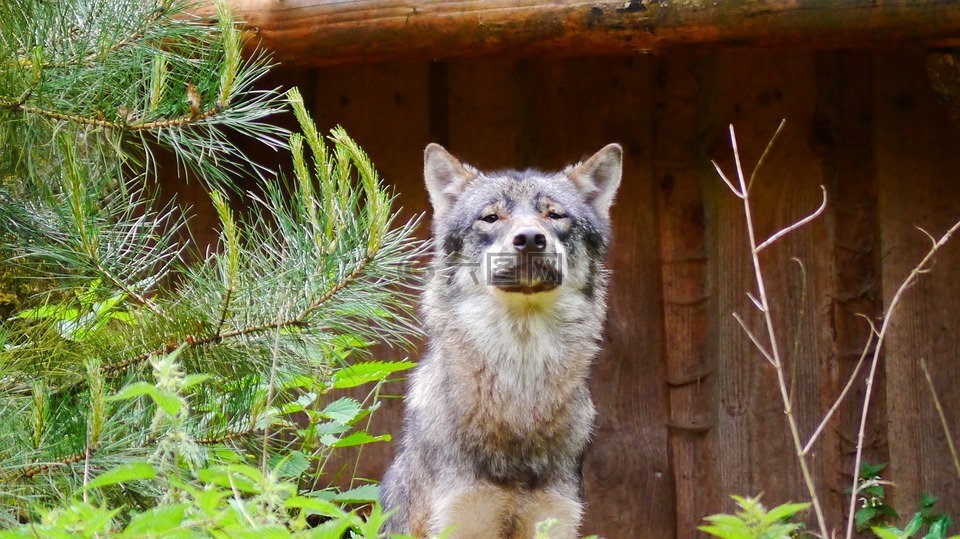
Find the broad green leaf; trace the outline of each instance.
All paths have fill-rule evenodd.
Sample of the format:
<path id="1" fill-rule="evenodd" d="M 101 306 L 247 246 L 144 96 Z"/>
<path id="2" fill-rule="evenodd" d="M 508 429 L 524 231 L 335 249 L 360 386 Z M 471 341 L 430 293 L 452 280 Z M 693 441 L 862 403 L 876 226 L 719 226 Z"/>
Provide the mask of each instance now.
<path id="1" fill-rule="evenodd" d="M 213 377 L 209 374 L 190 374 L 185 377 L 180 389 L 184 390 L 201 383 Z"/>
<path id="2" fill-rule="evenodd" d="M 347 334 L 340 334 L 334 336 L 330 341 L 332 345 L 342 348 L 367 348 L 375 343 L 362 340 L 355 335 Z"/>
<path id="3" fill-rule="evenodd" d="M 108 397 L 104 400 L 110 401 L 127 400 L 139 397 L 155 391 L 156 387 L 152 384 L 142 381 L 140 382 L 136 382 L 123 387 L 119 392 L 114 395 Z"/>
<path id="4" fill-rule="evenodd" d="M 339 539 L 349 536 L 345 534 L 349 528 L 355 524 L 351 521 L 359 517 L 353 516 L 345 518 L 336 518 L 322 523 L 316 527 L 307 530 L 301 535 L 305 539 Z M 390 536 L 394 539 L 399 536 Z"/>
<path id="5" fill-rule="evenodd" d="M 873 479 L 878 477 L 879 473 L 887 467 L 887 463 L 882 463 L 874 465 L 871 465 L 865 462 L 861 462 L 861 479 Z"/>
<path id="6" fill-rule="evenodd" d="M 810 506 L 810 503 L 786 503 L 768 510 L 767 519 L 770 521 L 779 521 L 786 520 L 793 516 L 797 513 L 806 509 Z"/>
<path id="7" fill-rule="evenodd" d="M 175 416 L 181 409 L 183 405 L 183 401 L 178 394 L 171 391 L 155 389 L 155 391 L 148 393 L 154 401 L 164 412 L 170 416 Z"/>
<path id="8" fill-rule="evenodd" d="M 371 503 L 376 502 L 379 498 L 379 487 L 374 484 L 367 484 L 336 494 L 333 500 L 342 503 Z"/>
<path id="9" fill-rule="evenodd" d="M 114 319 L 129 325 L 134 325 L 136 322 L 136 318 L 130 312 L 124 311 L 116 311 L 109 314 L 109 318 Z"/>
<path id="10" fill-rule="evenodd" d="M 871 529 L 876 536 L 880 539 L 902 539 L 904 536 L 900 534 L 900 532 L 894 528 L 886 527 L 873 527 Z"/>
<path id="11" fill-rule="evenodd" d="M 364 431 L 359 431 L 350 434 L 342 438 L 331 440 L 330 437 L 325 436 L 321 438 L 321 442 L 332 448 L 339 448 L 357 446 L 375 442 L 388 441 L 392 438 L 389 434 L 374 436 Z"/>
<path id="12" fill-rule="evenodd" d="M 21 528 L 9 530 L 0 530 L 0 539 L 35 539 L 38 537 L 49 537 L 52 539 L 59 539 L 56 535 L 46 532 L 45 527 L 38 526 L 31 529 L 23 529 Z M 66 534 L 65 532 L 59 537 L 64 537 L 66 539 Z"/>
<path id="13" fill-rule="evenodd" d="M 356 363 L 336 372 L 333 377 L 333 387 L 337 389 L 346 389 L 372 382 L 377 382 L 385 379 L 393 373 L 400 372 L 411 368 L 415 366 L 414 362 L 404 361 L 391 362 L 375 361 L 364 362 Z"/>
<path id="14" fill-rule="evenodd" d="M 121 292 L 97 304 L 94 304 L 93 309 L 96 313 L 98 317 L 103 317 L 106 315 L 119 304 L 126 299 L 126 294 Z"/>
<path id="15" fill-rule="evenodd" d="M 705 517 L 705 519 L 713 524 L 724 527 L 741 528 L 746 529 L 745 523 L 743 521 L 740 517 L 734 515 L 724 514 L 717 514 Z"/>
<path id="16" fill-rule="evenodd" d="M 946 535 L 946 531 L 949 524 L 949 518 L 945 519 L 940 519 L 930 524 L 928 534 L 922 539 L 943 539 Z"/>
<path id="17" fill-rule="evenodd" d="M 336 491 L 328 489 L 323 489 L 321 490 L 317 490 L 306 492 L 304 496 L 328 501 L 332 501 L 337 493 Z"/>
<path id="18" fill-rule="evenodd" d="M 321 415 L 339 424 L 348 424 L 361 412 L 361 404 L 353 398 L 345 397 L 332 402 L 322 410 Z"/>
<path id="19" fill-rule="evenodd" d="M 291 451 L 282 457 L 276 456 L 270 460 L 270 464 L 277 476 L 283 478 L 294 478 L 298 477 L 310 468 L 310 460 L 306 455 L 299 451 Z"/>
<path id="20" fill-rule="evenodd" d="M 157 473 L 154 467 L 150 464 L 146 462 L 132 462 L 130 463 L 121 465 L 116 468 L 107 471 L 93 479 L 86 485 L 85 489 L 89 489 L 103 487 L 138 480 L 154 479 Z"/>
<path id="21" fill-rule="evenodd" d="M 197 478 L 204 483 L 208 483 L 231 489 L 235 488 L 241 492 L 257 494 L 261 492 L 262 476 L 258 470 L 249 466 L 243 465 L 231 465 L 204 469 L 197 472 Z"/>
<path id="22" fill-rule="evenodd" d="M 327 500 L 322 499 L 315 497 L 299 496 L 295 496 L 285 500 L 285 507 L 293 509 L 300 509 L 306 511 L 311 514 L 317 514 L 328 517 L 335 518 L 342 518 L 348 515 L 340 506 Z"/>
<path id="23" fill-rule="evenodd" d="M 132 536 L 159 535 L 176 528 L 182 524 L 186 512 L 190 506 L 189 504 L 181 503 L 170 505 L 163 505 L 149 509 L 133 517 L 123 532 L 117 537 Z"/>
<path id="24" fill-rule="evenodd" d="M 38 307 L 24 310 L 17 313 L 16 318 L 27 319 L 38 319 L 55 318 L 61 320 L 73 320 L 79 317 L 79 311 L 74 308 L 65 308 L 61 306 L 53 305 L 46 305 Z"/>
<path id="25" fill-rule="evenodd" d="M 743 531 L 737 530 L 731 530 L 723 527 L 712 525 L 706 525 L 704 526 L 699 526 L 698 529 L 721 539 L 753 539 L 745 527 Z"/>
<path id="26" fill-rule="evenodd" d="M 308 392 L 299 396 L 296 401 L 290 402 L 282 405 L 278 407 L 278 413 L 281 415 L 285 415 L 305 411 L 306 408 L 316 401 L 318 395 L 314 392 Z"/>
<path id="27" fill-rule="evenodd" d="M 879 510 L 875 507 L 865 507 L 856 511 L 855 516 L 855 524 L 858 530 L 860 530 L 867 526 L 878 514 Z"/>
<path id="28" fill-rule="evenodd" d="M 914 516 L 903 530 L 903 534 L 908 537 L 912 536 L 918 532 L 921 528 L 923 524 L 923 517 L 922 513 L 918 512 Z"/>
<path id="29" fill-rule="evenodd" d="M 194 507 L 199 508 L 205 515 L 212 516 L 216 514 L 223 500 L 232 496 L 232 491 L 225 488 L 221 489 L 215 488 L 205 488 L 195 492 L 193 496 L 193 503 Z"/>
<path id="30" fill-rule="evenodd" d="M 272 525 L 252 527 L 247 523 L 240 522 L 236 525 L 225 529 L 227 536 L 233 539 L 285 539 L 291 537 L 290 531 L 286 527 L 278 525 Z"/>

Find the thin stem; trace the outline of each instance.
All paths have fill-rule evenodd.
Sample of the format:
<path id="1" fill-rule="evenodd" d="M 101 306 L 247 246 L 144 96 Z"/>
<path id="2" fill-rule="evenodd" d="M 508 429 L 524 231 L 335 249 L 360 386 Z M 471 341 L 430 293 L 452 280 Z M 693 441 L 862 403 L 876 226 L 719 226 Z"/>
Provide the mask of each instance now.
<path id="1" fill-rule="evenodd" d="M 90 456 L 96 451 L 96 448 L 88 448 L 82 452 L 65 457 L 55 461 L 36 464 L 10 473 L 3 476 L 5 478 L 17 474 L 21 475 L 25 478 L 31 478 L 35 476 L 59 466 L 67 466 L 85 460 L 89 460 Z"/>
<path id="2" fill-rule="evenodd" d="M 133 131 L 154 130 L 168 128 L 181 127 L 211 118 L 222 111 L 222 107 L 218 104 L 206 110 L 193 114 L 162 120 L 136 123 L 118 122 L 68 113 L 37 107 L 8 99 L 0 98 L 0 107 L 63 121 L 123 131 Z"/>
<path id="3" fill-rule="evenodd" d="M 749 180 L 747 183 L 747 192 L 751 189 L 757 173 L 764 163 L 769 153 L 778 137 L 785 125 L 787 119 L 783 118 L 781 122 L 765 148 L 752 172 Z"/>
<path id="4" fill-rule="evenodd" d="M 946 439 L 958 477 L 960 477 L 960 458 L 958 458 L 958 453 L 953 441 L 953 438 L 949 428 L 947 419 L 937 393 L 930 373 L 927 367 L 925 358 L 920 358 L 920 365 L 924 373 L 926 381 L 931 393 Z"/>
<path id="5" fill-rule="evenodd" d="M 716 162 L 712 160 L 712 163 L 721 179 L 724 181 L 732 193 L 739 198 L 743 199 L 743 194 L 738 190 L 725 174 Z"/>
<path id="6" fill-rule="evenodd" d="M 823 418 L 803 449 L 803 454 L 808 454 L 832 417 L 838 410 L 841 404 L 853 386 L 857 376 L 869 352 L 874 337 L 875 331 L 872 329 L 858 361 L 849 377 L 845 386 L 828 411 Z"/>
<path id="7" fill-rule="evenodd" d="M 763 355 L 766 360 L 774 365 L 774 361 L 772 357 L 759 340 L 747 326 L 738 313 L 733 313 L 733 316 L 747 336 L 751 339 L 757 350 Z"/>
<path id="8" fill-rule="evenodd" d="M 228 315 L 230 303 L 232 298 L 233 289 L 230 285 L 226 290 L 226 291 L 221 311 L 221 315 L 218 323 L 214 332 L 216 335 L 220 335 L 224 326 L 226 319 Z"/>
<path id="9" fill-rule="evenodd" d="M 935 242 L 924 257 L 901 284 L 891 300 L 883 319 L 872 358 L 869 371 L 859 427 L 850 500 L 846 534 L 846 539 L 851 539 L 853 536 L 857 496 L 857 486 L 859 482 L 867 418 L 873 390 L 873 383 L 879 361 L 880 352 L 895 309 L 906 291 L 916 280 L 920 275 L 928 270 L 927 265 L 936 253 L 960 227 L 960 222 L 957 222 Z"/>
<path id="10" fill-rule="evenodd" d="M 365 269 L 371 258 L 364 258 L 351 273 L 346 276 L 333 287 L 312 303 L 295 317 L 253 326 L 246 327 L 224 332 L 217 332 L 201 338 L 189 336 L 179 344 L 170 342 L 160 348 L 139 354 L 115 364 L 104 366 L 103 373 L 109 376 L 123 371 L 130 366 L 147 360 L 153 356 L 167 353 L 181 345 L 191 348 L 218 343 L 225 339 L 304 325 L 306 317 L 352 283 Z"/>
<path id="11" fill-rule="evenodd" d="M 273 402 L 275 394 L 275 388 L 276 374 L 278 366 L 279 350 L 281 339 L 281 330 L 275 331 L 275 339 L 272 353 L 271 364 L 268 382 L 266 400 L 264 410 L 268 414 Z M 261 465 L 261 472 L 264 478 L 268 476 L 268 454 L 270 431 L 270 421 L 267 421 L 264 426 L 262 446 Z"/>
<path id="12" fill-rule="evenodd" d="M 785 372 L 780 354 L 771 311 L 765 287 L 765 282 L 759 258 L 759 250 L 755 233 L 747 181 L 743 172 L 734 127 L 730 124 L 730 135 L 740 187 L 738 193 L 742 201 L 750 250 L 757 288 L 760 310 L 763 314 L 769 342 L 768 354 L 777 376 L 778 387 L 801 472 L 808 491 L 822 538 L 829 537 L 828 529 L 813 477 L 810 471 L 796 419 L 794 414 Z M 795 230 L 799 225 L 793 224 L 788 231 Z M 771 239 L 781 238 L 783 234 L 776 234 Z"/>
<path id="13" fill-rule="evenodd" d="M 787 227 L 778 231 L 758 246 L 755 250 L 761 251 L 782 237 L 812 221 L 821 215 L 827 206 L 827 193 L 825 187 L 821 184 L 822 194 L 822 202 L 818 209 L 809 215 Z"/>

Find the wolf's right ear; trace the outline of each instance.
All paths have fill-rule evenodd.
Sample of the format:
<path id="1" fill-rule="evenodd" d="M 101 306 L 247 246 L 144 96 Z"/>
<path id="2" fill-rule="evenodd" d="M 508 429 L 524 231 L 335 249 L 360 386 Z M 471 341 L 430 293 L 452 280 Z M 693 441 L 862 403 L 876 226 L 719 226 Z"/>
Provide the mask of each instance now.
<path id="1" fill-rule="evenodd" d="M 463 191 L 470 182 L 477 177 L 476 169 L 462 163 L 439 144 L 431 143 L 425 148 L 424 157 L 424 178 L 434 212 L 434 217 L 439 218 L 446 214 L 453 206 Z"/>
<path id="2" fill-rule="evenodd" d="M 585 161 L 567 169 L 566 172 L 568 176 L 587 199 L 602 216 L 607 218 L 617 190 L 621 182 L 622 172 L 623 149 L 619 144 L 613 143 L 607 145 Z"/>

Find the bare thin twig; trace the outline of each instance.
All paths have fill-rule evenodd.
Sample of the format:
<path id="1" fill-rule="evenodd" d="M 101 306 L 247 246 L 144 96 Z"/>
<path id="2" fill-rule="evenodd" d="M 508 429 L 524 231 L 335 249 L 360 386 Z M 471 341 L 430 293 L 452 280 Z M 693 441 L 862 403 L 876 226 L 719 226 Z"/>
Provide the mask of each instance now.
<path id="1" fill-rule="evenodd" d="M 728 178 L 716 162 L 712 160 L 712 163 L 718 173 L 720 177 L 726 184 L 732 193 L 741 199 L 745 196 L 738 190 Z"/>
<path id="2" fill-rule="evenodd" d="M 846 534 L 846 539 L 851 539 L 853 535 L 856 509 L 857 494 L 865 435 L 866 425 L 876 371 L 883 342 L 897 306 L 906 291 L 916 280 L 920 275 L 928 271 L 928 265 L 936 253 L 960 227 L 960 222 L 957 222 L 935 242 L 921 261 L 914 268 L 902 283 L 892 298 L 886 312 L 879 332 L 871 361 L 863 404 L 858 434 L 854 470 L 850 500 Z M 921 229 L 932 240 L 932 236 Z"/>
<path id="3" fill-rule="evenodd" d="M 863 315 L 859 315 L 866 319 L 872 328 L 866 344 L 864 346 L 858 361 L 848 379 L 846 384 L 827 413 L 826 413 L 803 449 L 803 454 L 808 454 L 830 420 L 837 411 L 851 389 L 868 354 L 876 332 L 873 322 L 867 317 Z"/>
<path id="4" fill-rule="evenodd" d="M 920 365 L 924 373 L 927 384 L 929 388 L 944 431 L 946 439 L 958 477 L 960 477 L 960 459 L 950 431 L 945 413 L 939 399 L 930 373 L 927 367 L 925 358 L 920 358 Z"/>
<path id="5" fill-rule="evenodd" d="M 763 355 L 766 360 L 774 365 L 774 361 L 772 357 L 765 347 L 747 326 L 738 313 L 733 313 L 733 316 L 745 333 L 751 340 L 758 351 Z"/>
<path id="6" fill-rule="evenodd" d="M 751 189 L 752 185 L 757 173 L 765 161 L 768 154 L 785 125 L 787 119 L 783 118 L 781 122 L 765 148 L 752 172 L 747 185 L 747 192 Z"/>
<path id="7" fill-rule="evenodd" d="M 820 533 L 823 538 L 829 537 L 828 529 L 814 480 L 810 471 L 800 434 L 798 424 L 792 408 L 792 402 L 786 378 L 786 374 L 779 350 L 773 319 L 765 287 L 765 282 L 759 258 L 759 250 L 752 215 L 748 185 L 742 167 L 734 127 L 730 125 L 729 130 L 740 187 L 738 191 L 721 173 L 721 176 L 731 189 L 742 201 L 751 255 L 758 295 L 759 308 L 763 315 L 770 347 L 766 351 L 748 329 L 747 334 L 772 365 L 777 375 L 778 387 L 801 472 L 811 500 L 811 504 L 817 520 Z M 801 226 L 820 213 L 822 208 L 812 217 L 806 218 L 775 234 L 762 245 L 766 246 Z M 772 138 L 763 155 L 768 153 L 773 140 Z M 740 321 L 742 327 L 746 330 L 746 326 Z"/>
<path id="8" fill-rule="evenodd" d="M 821 184 L 822 194 L 822 202 L 818 209 L 809 215 L 789 226 L 778 231 L 762 243 L 755 249 L 758 253 L 782 237 L 812 221 L 821 215 L 827 206 L 827 193 L 825 187 Z"/>

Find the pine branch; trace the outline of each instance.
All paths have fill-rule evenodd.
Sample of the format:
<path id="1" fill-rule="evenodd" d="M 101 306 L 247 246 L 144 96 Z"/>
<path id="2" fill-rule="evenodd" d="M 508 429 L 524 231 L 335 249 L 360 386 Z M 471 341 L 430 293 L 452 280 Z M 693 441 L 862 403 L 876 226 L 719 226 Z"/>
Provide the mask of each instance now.
<path id="1" fill-rule="evenodd" d="M 163 129 L 180 128 L 188 126 L 204 121 L 212 119 L 223 110 L 220 105 L 215 105 L 207 110 L 178 117 L 161 120 L 137 122 L 116 122 L 53 110 L 27 105 L 21 101 L 13 101 L 0 97 L 0 106 L 11 111 L 33 114 L 55 120 L 65 121 L 77 124 L 106 128 L 121 131 L 154 131 Z"/>
<path id="2" fill-rule="evenodd" d="M 86 489 L 102 471 L 150 457 L 160 473 L 175 477 L 229 453 L 234 462 L 256 463 L 265 476 L 278 452 L 303 451 L 299 458 L 324 460 L 335 448 L 329 437 L 341 435 L 377 406 L 375 402 L 358 403 L 350 418 L 303 404 L 313 434 L 291 428 L 287 416 L 306 394 L 315 399 L 333 386 L 334 374 L 347 358 L 380 339 L 407 346 L 414 332 L 411 291 L 401 288 L 424 247 L 413 235 L 416 220 L 394 226 L 393 195 L 384 188 L 368 156 L 341 129 L 321 137 L 295 90 L 288 95 L 303 132 L 290 137 L 262 120 L 285 105 L 279 92 L 251 87 L 268 68 L 264 56 L 240 57 L 240 35 L 221 1 L 215 29 L 176 20 L 170 0 L 77 0 L 72 20 L 56 22 L 66 4 L 14 0 L 0 7 L 0 66 L 0 131 L 0 247 L 6 255 L 0 265 L 15 264 L 24 274 L 53 281 L 0 326 L 0 508 L 0 522 L 11 522 L 18 507 L 57 506 L 59 498 L 79 491 L 108 505 L 125 503 L 111 489 Z M 191 167 L 210 192 L 220 219 L 220 246 L 194 261 L 183 255 L 187 216 L 173 202 L 160 208 L 155 191 L 146 187 L 156 143 L 174 149 L 178 167 Z M 254 136 L 273 146 L 292 146 L 295 176 L 290 186 L 266 171 L 261 193 L 235 221 L 224 194 L 230 167 L 254 168 L 233 142 L 237 136 Z M 136 496 L 144 508 L 167 499 L 153 481 L 124 486 L 124 496 Z M 234 450 L 228 446 L 263 435 L 265 444 Z"/>

